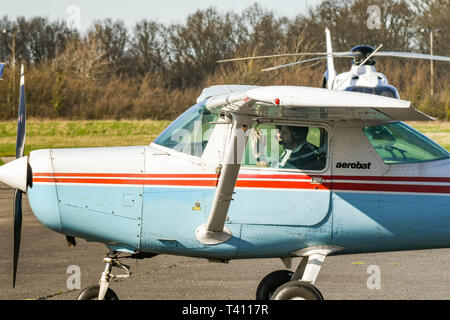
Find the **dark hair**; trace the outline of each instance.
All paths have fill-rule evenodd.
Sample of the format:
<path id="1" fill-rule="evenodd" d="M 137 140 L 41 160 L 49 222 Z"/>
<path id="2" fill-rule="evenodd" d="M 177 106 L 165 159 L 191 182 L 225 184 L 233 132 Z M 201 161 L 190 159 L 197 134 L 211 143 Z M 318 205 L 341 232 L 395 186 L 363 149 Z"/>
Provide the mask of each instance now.
<path id="1" fill-rule="evenodd" d="M 307 135 L 309 130 L 309 127 L 290 126 L 287 126 L 289 129 L 293 138 L 295 141 L 299 140 L 304 137 L 306 138 Z M 276 127 L 279 131 L 280 130 L 282 126 L 280 125 L 276 125 Z"/>

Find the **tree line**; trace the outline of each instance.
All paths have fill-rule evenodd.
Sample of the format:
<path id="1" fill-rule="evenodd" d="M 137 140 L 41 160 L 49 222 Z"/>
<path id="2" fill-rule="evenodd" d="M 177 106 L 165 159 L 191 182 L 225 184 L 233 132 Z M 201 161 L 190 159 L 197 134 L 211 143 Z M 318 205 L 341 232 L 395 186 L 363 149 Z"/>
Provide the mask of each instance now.
<path id="1" fill-rule="evenodd" d="M 256 60 L 218 65 L 217 60 L 236 57 L 301 52 L 323 52 L 325 48 L 325 27 L 330 28 L 334 51 L 346 51 L 359 44 L 378 45 L 382 42 L 384 51 L 409 51 L 430 53 L 429 33 L 419 31 L 423 29 L 436 31 L 433 44 L 434 54 L 449 55 L 449 36 L 450 0 L 326 0 L 305 14 L 300 14 L 293 18 L 283 17 L 255 3 L 242 12 L 221 12 L 214 7 L 193 12 L 182 24 L 163 24 L 150 20 L 139 21 L 129 30 L 122 20 L 107 19 L 94 22 L 84 34 L 68 27 L 64 21 L 50 21 L 45 17 L 18 18 L 14 21 L 3 15 L 0 21 L 0 50 L 0 60 L 7 63 L 4 80 L 0 82 L 0 119 L 15 118 L 18 101 L 19 64 L 25 64 L 26 70 L 28 116 L 40 118 L 96 119 L 172 119 L 195 102 L 203 87 L 218 84 L 242 84 L 265 85 L 280 84 L 320 86 L 326 66 L 323 62 L 306 64 L 273 72 L 260 72 L 263 67 L 296 61 L 291 58 L 279 58 L 272 60 Z M 430 66 L 428 61 L 413 61 L 395 58 L 378 58 L 376 69 L 386 74 L 390 82 L 399 89 L 401 98 L 413 101 L 418 108 L 436 117 L 450 118 L 449 65 L 443 62 L 434 64 L 435 95 L 430 96 Z M 367 9 L 375 4 L 379 9 L 379 25 L 373 29 L 367 22 L 372 18 Z M 337 72 L 346 72 L 350 67 L 349 59 L 336 59 Z"/>

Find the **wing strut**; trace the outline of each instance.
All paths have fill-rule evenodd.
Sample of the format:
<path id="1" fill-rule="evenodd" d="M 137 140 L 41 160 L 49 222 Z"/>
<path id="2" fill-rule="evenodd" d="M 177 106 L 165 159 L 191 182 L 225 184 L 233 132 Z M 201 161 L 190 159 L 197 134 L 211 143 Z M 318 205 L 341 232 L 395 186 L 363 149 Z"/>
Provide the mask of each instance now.
<path id="1" fill-rule="evenodd" d="M 221 173 L 213 202 L 207 223 L 196 228 L 196 237 L 201 243 L 208 244 L 218 244 L 227 241 L 232 235 L 230 230 L 225 226 L 225 222 L 234 191 L 242 160 L 248 135 L 246 133 L 250 123 L 250 118 L 239 115 L 233 115 L 233 127 L 230 139 L 224 157 Z"/>

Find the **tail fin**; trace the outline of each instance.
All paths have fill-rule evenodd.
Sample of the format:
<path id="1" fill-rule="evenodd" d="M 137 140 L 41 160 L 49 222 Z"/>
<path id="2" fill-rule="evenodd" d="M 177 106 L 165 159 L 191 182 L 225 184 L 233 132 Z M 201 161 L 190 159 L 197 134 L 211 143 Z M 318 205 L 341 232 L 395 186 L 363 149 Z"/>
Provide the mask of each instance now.
<path id="1" fill-rule="evenodd" d="M 328 90 L 333 88 L 333 83 L 337 75 L 334 65 L 334 60 L 332 55 L 327 55 L 327 71 L 326 75 L 327 79 L 327 86 Z M 325 31 L 326 37 L 326 41 L 327 53 L 333 53 L 332 48 L 330 32 L 328 28 L 326 28 Z"/>

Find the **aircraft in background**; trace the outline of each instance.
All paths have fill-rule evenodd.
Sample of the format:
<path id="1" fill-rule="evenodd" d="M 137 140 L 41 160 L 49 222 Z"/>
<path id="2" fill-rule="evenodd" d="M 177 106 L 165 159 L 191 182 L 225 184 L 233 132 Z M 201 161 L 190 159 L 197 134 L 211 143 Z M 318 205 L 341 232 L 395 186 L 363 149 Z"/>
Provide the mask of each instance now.
<path id="1" fill-rule="evenodd" d="M 450 62 L 450 57 L 407 52 L 379 51 L 382 45 L 376 48 L 366 45 L 357 45 L 347 52 L 333 52 L 329 28 L 325 28 L 327 52 L 301 53 L 295 53 L 250 57 L 227 59 L 218 61 L 219 63 L 230 62 L 244 61 L 256 59 L 263 59 L 285 57 L 308 56 L 318 56 L 316 57 L 276 66 L 263 69 L 262 71 L 271 71 L 319 60 L 326 59 L 327 63 L 327 69 L 323 76 L 322 87 L 334 90 L 339 90 L 352 91 L 385 96 L 395 98 L 400 98 L 398 91 L 395 87 L 389 84 L 386 76 L 376 70 L 374 57 L 394 57 L 412 59 L 420 59 Z M 353 58 L 352 65 L 350 71 L 339 74 L 335 71 L 334 60 L 335 56 L 337 58 Z"/>

